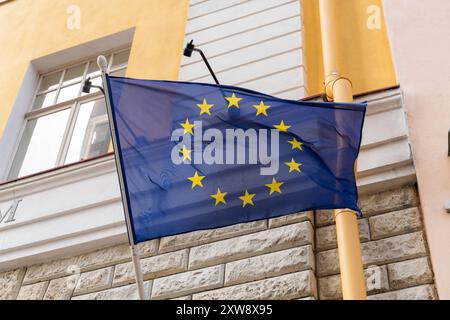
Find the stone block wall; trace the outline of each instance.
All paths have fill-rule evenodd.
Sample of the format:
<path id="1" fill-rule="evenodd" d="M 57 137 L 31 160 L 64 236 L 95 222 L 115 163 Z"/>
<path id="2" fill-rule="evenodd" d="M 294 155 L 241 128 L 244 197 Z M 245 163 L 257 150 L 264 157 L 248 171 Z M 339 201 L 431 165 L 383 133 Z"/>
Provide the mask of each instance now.
<path id="1" fill-rule="evenodd" d="M 153 299 L 341 299 L 341 294 L 335 232 L 332 211 L 297 213 L 282 217 L 231 226 L 212 230 L 200 231 L 149 241 L 139 245 L 146 298 Z M 359 222 L 368 289 L 371 299 L 437 299 L 421 218 L 418 199 L 414 187 L 408 186 L 400 189 L 362 197 L 360 203 L 365 216 Z M 0 274 L 0 299 L 137 299 L 137 293 L 128 245 L 124 244 L 85 254 L 21 268 Z"/>
<path id="2" fill-rule="evenodd" d="M 360 207 L 365 217 L 359 220 L 359 228 L 367 288 L 369 299 L 388 299 L 401 300 L 418 299 L 425 300 L 438 298 L 433 283 L 433 274 L 429 258 L 429 253 L 423 226 L 417 193 L 414 186 L 407 186 L 399 189 L 361 197 L 360 202 Z M 336 235 L 333 218 L 333 213 L 329 211 L 318 211 L 316 215 L 316 246 L 317 272 L 319 299 L 342 299 L 340 280 Z"/>

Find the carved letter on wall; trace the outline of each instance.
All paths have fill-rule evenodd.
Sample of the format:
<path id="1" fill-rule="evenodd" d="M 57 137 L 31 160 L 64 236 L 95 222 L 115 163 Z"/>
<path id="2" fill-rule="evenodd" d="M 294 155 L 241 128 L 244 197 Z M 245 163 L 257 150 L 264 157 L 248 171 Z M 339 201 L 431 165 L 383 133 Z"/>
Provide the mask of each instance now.
<path id="1" fill-rule="evenodd" d="M 18 200 L 14 200 L 11 205 L 3 215 L 0 209 L 0 223 L 4 222 L 5 223 L 10 223 L 14 221 L 15 221 L 15 214 L 18 206 L 22 199 Z M 7 217 L 7 218 L 5 221 L 4 219 Z"/>

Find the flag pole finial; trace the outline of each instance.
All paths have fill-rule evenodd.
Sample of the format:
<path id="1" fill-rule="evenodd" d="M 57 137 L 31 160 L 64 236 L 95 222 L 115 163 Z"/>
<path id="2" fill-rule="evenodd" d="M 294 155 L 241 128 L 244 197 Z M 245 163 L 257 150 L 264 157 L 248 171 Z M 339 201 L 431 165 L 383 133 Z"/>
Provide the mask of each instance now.
<path id="1" fill-rule="evenodd" d="M 99 68 L 102 72 L 106 73 L 108 65 L 108 63 L 106 57 L 102 55 L 99 55 L 97 59 L 97 63 L 99 67 Z"/>

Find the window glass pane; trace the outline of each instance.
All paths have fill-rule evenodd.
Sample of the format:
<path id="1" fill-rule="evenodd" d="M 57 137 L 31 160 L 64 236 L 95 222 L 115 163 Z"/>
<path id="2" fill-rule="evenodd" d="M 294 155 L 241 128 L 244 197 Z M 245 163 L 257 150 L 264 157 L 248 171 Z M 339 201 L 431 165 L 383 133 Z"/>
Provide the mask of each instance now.
<path id="1" fill-rule="evenodd" d="M 76 66 L 72 68 L 66 70 L 66 73 L 65 73 L 63 82 L 63 86 L 77 82 L 81 82 L 83 79 L 84 72 L 86 65 L 87 64 L 81 64 L 83 65 Z"/>
<path id="2" fill-rule="evenodd" d="M 101 86 L 102 86 L 103 82 L 102 84 L 102 79 L 101 77 L 97 77 L 92 79 L 91 78 L 92 85 Z M 97 88 L 92 88 L 95 89 Z"/>
<path id="3" fill-rule="evenodd" d="M 42 79 L 38 92 L 46 91 L 47 90 L 56 89 L 58 86 L 61 78 L 62 72 L 58 72 L 47 76 L 44 76 Z"/>
<path id="4" fill-rule="evenodd" d="M 62 111 L 28 121 L 25 130 L 24 134 L 15 157 L 13 167 L 10 174 L 10 178 L 20 177 L 53 168 L 55 165 L 70 113 L 70 108 Z"/>
<path id="5" fill-rule="evenodd" d="M 110 75 L 120 77 L 125 77 L 126 71 L 126 69 L 122 69 L 120 70 L 114 71 L 110 73 Z"/>
<path id="6" fill-rule="evenodd" d="M 100 71 L 96 62 L 97 61 L 91 61 L 89 64 L 89 65 L 86 78 L 90 77 L 91 78 L 100 75 Z"/>
<path id="7" fill-rule="evenodd" d="M 47 107 L 53 105 L 55 102 L 56 95 L 57 91 L 56 90 L 47 93 L 36 96 L 36 98 L 32 110 L 33 108 L 33 110 Z"/>
<path id="8" fill-rule="evenodd" d="M 94 61 L 90 61 L 87 73 L 87 77 L 94 78 L 92 77 L 98 76 L 100 75 L 100 71 L 96 60 L 92 60 Z M 109 55 L 110 56 L 107 56 L 108 64 L 109 66 L 109 60 L 110 62 L 111 55 Z"/>
<path id="9" fill-rule="evenodd" d="M 102 99 L 81 104 L 74 130 L 66 158 L 65 163 L 70 163 L 104 154 L 108 152 L 110 141 L 110 136 L 109 127 L 105 104 L 103 99 Z"/>
<path id="10" fill-rule="evenodd" d="M 127 50 L 117 54 L 114 54 L 113 61 L 112 69 L 116 69 L 117 68 L 126 66 L 128 62 L 130 53 L 130 50 Z"/>
<path id="11" fill-rule="evenodd" d="M 110 130 L 108 121 L 105 119 L 101 122 L 97 123 L 93 129 L 92 133 L 90 136 L 89 144 L 89 148 L 87 152 L 86 158 L 90 158 L 94 157 L 99 156 L 108 152 L 111 140 L 110 137 Z"/>
<path id="12" fill-rule="evenodd" d="M 71 85 L 67 87 L 61 89 L 58 96 L 57 103 L 59 103 L 67 101 L 78 97 L 80 91 L 81 83 L 76 83 L 78 84 Z"/>

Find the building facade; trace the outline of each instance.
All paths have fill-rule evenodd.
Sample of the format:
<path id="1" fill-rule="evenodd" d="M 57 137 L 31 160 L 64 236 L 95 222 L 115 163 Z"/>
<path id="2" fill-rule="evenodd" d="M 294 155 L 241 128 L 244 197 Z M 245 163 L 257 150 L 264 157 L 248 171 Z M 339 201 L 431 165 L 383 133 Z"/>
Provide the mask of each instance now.
<path id="1" fill-rule="evenodd" d="M 240 86 L 287 99 L 320 100 L 323 89 L 323 73 L 318 0 L 243 0 L 91 1 L 13 0 L 0 2 L 0 40 L 7 45 L 1 50 L 0 98 L 0 299 L 136 299 L 137 295 L 104 104 L 100 90 L 82 93 L 83 82 L 89 78 L 93 84 L 101 85 L 95 59 L 100 54 L 107 55 L 110 74 L 139 78 L 214 82 L 200 56 L 182 57 L 182 48 L 191 39 L 205 52 L 221 83 Z M 344 2 L 336 13 L 342 26 L 336 33 L 340 51 L 339 70 L 353 81 L 356 100 L 369 102 L 358 166 L 358 184 L 363 218 L 358 220 L 369 299 L 450 299 L 449 238 L 450 217 L 443 206 L 450 189 L 449 160 L 444 137 L 450 127 L 443 92 L 447 80 L 442 75 L 439 94 L 433 86 L 427 86 L 424 92 L 415 66 L 427 57 L 423 72 L 429 82 L 444 56 L 428 57 L 428 51 L 416 50 L 410 55 L 408 37 L 413 37 L 414 29 L 403 30 L 401 12 L 409 12 L 412 20 L 424 4 L 420 1 L 396 2 L 373 0 L 353 0 Z M 341 299 L 341 293 L 335 228 L 332 211 L 298 212 L 282 217 L 157 239 L 139 245 L 147 299 Z M 425 42 L 435 29 L 416 30 Z M 449 6 L 443 1 L 434 0 L 436 12 Z M 419 27 L 435 17 L 421 17 Z M 428 107 L 434 111 L 432 120 L 424 110 Z"/>

